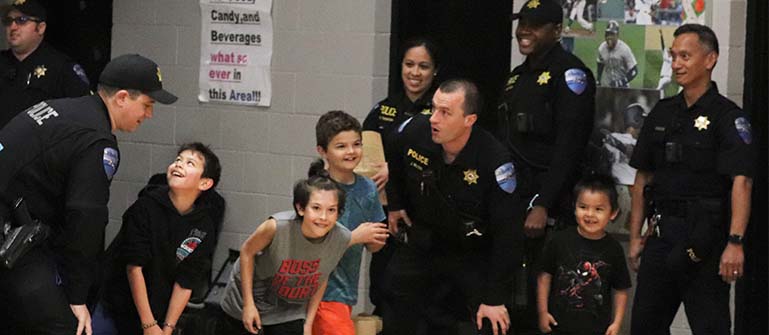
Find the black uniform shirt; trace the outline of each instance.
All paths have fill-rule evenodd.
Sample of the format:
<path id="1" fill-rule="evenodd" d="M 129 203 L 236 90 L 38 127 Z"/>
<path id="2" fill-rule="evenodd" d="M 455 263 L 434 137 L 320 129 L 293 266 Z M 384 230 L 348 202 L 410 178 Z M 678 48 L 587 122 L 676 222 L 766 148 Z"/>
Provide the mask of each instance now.
<path id="1" fill-rule="evenodd" d="M 388 97 L 375 105 L 369 113 L 364 121 L 362 126 L 363 130 L 369 130 L 378 132 L 381 136 L 385 150 L 386 159 L 389 160 L 387 150 L 395 140 L 397 128 L 407 119 L 419 113 L 430 113 L 431 105 L 432 93 L 428 91 L 417 100 L 413 102 L 403 93 Z"/>
<path id="2" fill-rule="evenodd" d="M 402 131 L 392 153 L 392 159 L 389 164 L 391 178 L 387 185 L 390 210 L 406 209 L 415 226 L 427 227 L 433 234 L 433 250 L 442 253 L 463 252 L 460 245 L 464 227 L 458 227 L 459 220 L 475 219 L 479 229 L 484 230 L 487 243 L 482 250 L 468 250 L 468 252 L 479 251 L 488 253 L 491 265 L 484 295 L 480 300 L 487 305 L 501 305 L 507 297 L 504 292 L 520 254 L 521 244 L 515 239 L 521 235 L 514 226 L 512 218 L 513 194 L 516 186 L 515 173 L 509 153 L 492 135 L 478 126 L 474 127 L 467 143 L 451 164 L 444 163 L 442 147 L 432 141 L 428 116 L 420 114 L 409 120 Z M 461 218 L 456 217 L 455 213 L 460 213 Z"/>
<path id="3" fill-rule="evenodd" d="M 119 165 L 119 153 L 106 107 L 99 95 L 44 101 L 19 114 L 0 132 L 0 190 L 10 197 L 25 196 L 32 216 L 51 226 L 53 231 L 48 243 L 55 255 L 66 293 L 70 304 L 84 304 L 88 290 L 98 270 L 98 257 L 104 249 L 104 229 L 108 221 L 107 205 L 111 180 Z"/>
<path id="4" fill-rule="evenodd" d="M 687 107 L 682 93 L 658 102 L 646 119 L 634 150 L 630 165 L 637 169 L 654 173 L 655 197 L 667 198 L 708 197 L 724 197 L 731 187 L 731 177 L 741 175 L 753 178 L 755 166 L 755 157 L 749 120 L 740 108 L 732 102 L 719 94 L 716 85 L 713 81 L 711 87 L 692 106 Z M 669 162 L 666 158 L 666 147 L 672 152 L 673 142 L 680 146 L 680 162 Z"/>
<path id="5" fill-rule="evenodd" d="M 498 111 L 499 115 L 498 138 L 511 149 L 517 167 L 521 170 L 531 170 L 530 174 L 520 177 L 522 196 L 540 195 L 534 204 L 551 209 L 564 197 L 568 197 L 577 177 L 578 169 L 593 126 L 595 103 L 595 80 L 592 73 L 578 58 L 564 50 L 559 42 L 547 52 L 539 63 L 533 64 L 528 60 L 512 71 L 505 85 Z"/>
<path id="6" fill-rule="evenodd" d="M 9 49 L 0 52 L 0 107 L 0 129 L 9 122 L 16 114 L 37 103 L 44 100 L 68 97 L 78 97 L 90 94 L 88 79 L 82 67 L 74 62 L 68 57 L 47 44 L 43 43 L 22 61 L 18 60 Z"/>

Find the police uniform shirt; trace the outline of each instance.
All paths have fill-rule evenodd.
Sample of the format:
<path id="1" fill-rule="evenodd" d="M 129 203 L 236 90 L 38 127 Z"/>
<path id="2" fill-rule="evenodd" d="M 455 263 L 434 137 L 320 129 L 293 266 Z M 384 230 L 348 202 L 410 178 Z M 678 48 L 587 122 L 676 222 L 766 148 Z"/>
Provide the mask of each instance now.
<path id="1" fill-rule="evenodd" d="M 420 114 L 409 120 L 402 130 L 390 163 L 390 180 L 387 185 L 390 210 L 406 209 L 415 226 L 427 227 L 433 234 L 433 251 L 443 254 L 461 251 L 457 239 L 465 235 L 456 233 L 462 227 L 448 226 L 457 220 L 443 219 L 454 211 L 440 209 L 442 205 L 435 202 L 438 191 L 456 211 L 481 220 L 478 229 L 485 229 L 485 234 L 488 242 L 482 252 L 489 252 L 489 276 L 481 300 L 488 305 L 502 305 L 508 296 L 504 292 L 515 265 L 513 260 L 519 259 L 521 243 L 516 240 L 520 233 L 516 234 L 512 219 L 513 194 L 516 185 L 514 168 L 509 153 L 492 135 L 478 126 L 474 127 L 467 143 L 451 164 L 444 163 L 442 146 L 431 141 L 429 115 Z M 434 179 L 425 178 L 425 173 L 431 173 Z"/>
<path id="2" fill-rule="evenodd" d="M 552 210 L 562 197 L 569 194 L 571 187 L 575 181 L 579 166 L 593 126 L 595 103 L 595 81 L 592 73 L 578 58 L 564 50 L 559 42 L 545 53 L 539 63 L 533 65 L 529 59 L 514 69 L 509 76 L 502 93 L 502 101 L 498 108 L 500 124 L 497 133 L 501 141 L 510 147 L 518 170 L 527 168 L 534 171 L 532 185 L 527 187 L 527 181 L 520 178 L 523 196 L 539 195 L 534 203 Z"/>
<path id="3" fill-rule="evenodd" d="M 655 198 L 675 198 L 703 196 L 708 197 L 723 197 L 731 187 L 731 177 L 739 175 L 753 178 L 755 166 L 755 154 L 753 150 L 751 127 L 747 117 L 739 107 L 719 93 L 715 82 L 711 82 L 711 87 L 691 106 L 687 107 L 682 93 L 670 98 L 659 101 L 645 120 L 630 162 L 631 167 L 654 173 Z M 678 151 L 678 162 L 666 158 L 666 146 L 669 156 Z M 676 150 L 672 143 L 676 143 L 681 148 Z"/>
<path id="4" fill-rule="evenodd" d="M 432 92 L 428 91 L 423 94 L 420 98 L 412 102 L 405 94 L 401 93 L 386 98 L 375 105 L 369 113 L 364 121 L 362 126 L 363 130 L 377 131 L 381 135 L 386 157 L 388 154 L 387 149 L 395 140 L 397 127 L 410 117 L 420 113 L 430 113 L 431 107 Z"/>
<path id="5" fill-rule="evenodd" d="M 98 95 L 76 98 L 68 98 L 41 102 L 19 114 L 0 131 L 0 191 L 13 198 L 23 195 L 33 217 L 52 227 L 52 232 L 47 243 L 56 259 L 66 295 L 70 304 L 84 304 L 90 286 L 95 278 L 98 267 L 98 257 L 104 249 L 104 230 L 108 220 L 107 205 L 111 180 L 117 170 L 119 162 L 119 153 L 106 106 Z"/>
<path id="6" fill-rule="evenodd" d="M 0 103 L 3 107 L 0 112 L 0 129 L 17 114 L 27 108 L 43 100 L 68 97 L 77 97 L 90 94 L 88 79 L 82 67 L 63 54 L 44 42 L 34 51 L 23 60 L 19 61 L 10 49 L 0 52 Z"/>

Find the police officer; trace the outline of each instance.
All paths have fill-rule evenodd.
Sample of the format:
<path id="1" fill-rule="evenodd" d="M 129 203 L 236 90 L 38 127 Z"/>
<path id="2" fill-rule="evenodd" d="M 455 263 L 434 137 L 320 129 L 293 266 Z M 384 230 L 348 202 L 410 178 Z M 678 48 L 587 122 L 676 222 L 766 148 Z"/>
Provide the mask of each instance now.
<path id="1" fill-rule="evenodd" d="M 497 131 L 500 140 L 510 148 L 518 174 L 519 206 L 529 210 L 515 213 L 515 222 L 524 226 L 524 232 L 527 237 L 525 264 L 517 277 L 515 305 L 521 314 L 516 317 L 521 320 L 513 323 L 517 330 L 537 332 L 536 295 L 536 273 L 523 273 L 535 263 L 541 250 L 545 228 L 548 222 L 573 222 L 573 208 L 570 204 L 570 192 L 579 176 L 582 156 L 592 130 L 594 115 L 595 81 L 591 72 L 578 58 L 565 51 L 559 42 L 562 28 L 562 11 L 560 6 L 552 0 L 530 0 L 523 5 L 519 13 L 513 15 L 513 19 L 518 21 L 515 34 L 520 52 L 526 56 L 526 60 L 511 72 L 504 87 L 498 110 L 499 125 Z M 528 285 L 521 283 L 527 277 Z"/>
<path id="2" fill-rule="evenodd" d="M 51 234 L 43 243 L 22 255 L 11 269 L 0 267 L 0 319 L 4 330 L 12 334 L 72 334 L 91 333 L 90 314 L 85 304 L 89 289 L 98 273 L 99 255 L 103 252 L 104 230 L 108 220 L 107 205 L 111 180 L 118 168 L 120 155 L 113 131 L 134 132 L 143 120 L 152 116 L 154 102 L 173 103 L 177 98 L 163 89 L 160 69 L 153 61 L 138 55 L 123 55 L 109 62 L 101 75 L 97 95 L 44 101 L 17 115 L 0 133 L 0 191 L 5 198 L 24 198 L 33 217 L 50 227 Z M 2 205 L 0 212 L 5 217 L 10 210 Z"/>
<path id="3" fill-rule="evenodd" d="M 404 299 L 411 303 L 399 306 L 403 314 L 400 319 L 384 318 L 385 332 L 389 334 L 454 334 L 466 330 L 473 334 L 483 327 L 483 333 L 505 334 L 510 323 L 505 303 L 510 291 L 510 278 L 521 243 L 517 242 L 510 210 L 516 185 L 514 168 L 508 152 L 491 134 L 474 125 L 481 105 L 478 90 L 474 84 L 465 80 L 450 80 L 440 85 L 432 100 L 432 115 L 419 114 L 404 124 L 390 161 L 391 179 L 387 186 L 390 203 L 388 222 L 396 231 L 410 225 L 406 249 L 412 252 L 413 269 L 421 269 L 423 277 L 412 277 L 394 286 L 412 288 Z"/>
<path id="4" fill-rule="evenodd" d="M 658 102 L 646 119 L 630 162 L 638 170 L 632 195 L 630 265 L 638 272 L 636 293 L 633 305 L 631 334 L 669 334 L 671 323 L 680 305 L 684 303 L 689 323 L 694 334 L 730 334 L 729 284 L 742 276 L 744 255 L 742 242 L 750 213 L 752 178 L 754 173 L 755 157 L 750 123 L 740 108 L 719 93 L 715 82 L 711 82 L 711 75 L 718 58 L 718 40 L 710 28 L 695 23 L 678 27 L 670 52 L 675 80 L 684 89 L 679 95 Z M 652 226 L 647 228 L 647 237 L 642 237 L 641 228 L 645 217 Z"/>
<path id="5" fill-rule="evenodd" d="M 0 129 L 9 122 L 15 115 L 34 104 L 47 99 L 84 96 L 90 93 L 88 79 L 82 67 L 43 41 L 47 26 L 45 8 L 36 0 L 15 0 L 13 4 L 2 9 L 2 22 L 5 28 L 6 38 L 9 48 L 0 52 L 0 103 L 3 107 L 0 113 Z"/>

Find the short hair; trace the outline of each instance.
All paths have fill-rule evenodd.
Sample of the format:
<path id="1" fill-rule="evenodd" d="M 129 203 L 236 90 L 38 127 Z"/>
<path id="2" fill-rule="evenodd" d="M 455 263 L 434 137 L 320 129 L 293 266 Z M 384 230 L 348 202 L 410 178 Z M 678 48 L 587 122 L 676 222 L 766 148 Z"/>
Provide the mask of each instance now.
<path id="1" fill-rule="evenodd" d="M 437 72 L 439 68 L 440 62 L 440 48 L 432 40 L 425 37 L 418 36 L 406 40 L 402 46 L 401 63 L 405 57 L 406 53 L 411 49 L 415 47 L 424 47 L 429 55 L 434 66 Z"/>
<path id="2" fill-rule="evenodd" d="M 357 119 L 343 111 L 337 110 L 333 110 L 322 115 L 317 122 L 315 127 L 316 137 L 316 145 L 320 146 L 326 149 L 334 136 L 344 131 L 354 131 L 359 134 L 363 131 L 360 123 Z"/>
<path id="3" fill-rule="evenodd" d="M 117 92 L 121 90 L 126 90 L 129 94 L 130 99 L 136 99 L 142 94 L 144 93 L 139 90 L 119 88 L 104 84 L 100 83 L 97 86 L 97 92 L 101 92 L 108 97 L 114 96 Z"/>
<path id="4" fill-rule="evenodd" d="M 472 81 L 465 79 L 460 78 L 456 79 L 450 79 L 441 83 L 438 89 L 444 93 L 453 93 L 459 90 L 464 91 L 464 115 L 469 115 L 478 114 L 482 105 L 482 98 L 476 85 Z"/>
<path id="5" fill-rule="evenodd" d="M 604 194 L 608 197 L 612 211 L 619 209 L 618 200 L 618 193 L 615 186 L 616 185 L 612 177 L 604 174 L 591 174 L 584 177 L 574 186 L 573 195 L 575 204 L 581 194 L 587 191 L 590 191 Z"/>
<path id="6" fill-rule="evenodd" d="M 339 184 L 326 175 L 321 174 L 300 180 L 294 185 L 293 194 L 293 206 L 297 218 L 302 218 L 302 216 L 297 209 L 297 206 L 303 209 L 308 205 L 312 192 L 321 190 L 330 191 L 336 191 L 337 197 L 338 215 L 342 215 L 345 207 L 346 193 Z"/>
<path id="7" fill-rule="evenodd" d="M 177 151 L 177 155 L 189 150 L 200 154 L 204 159 L 204 169 L 201 177 L 205 178 L 209 178 L 213 180 L 212 190 L 218 183 L 221 176 L 221 165 L 217 156 L 210 148 L 210 147 L 199 142 L 188 143 L 182 144 Z"/>
<path id="8" fill-rule="evenodd" d="M 674 37 L 678 37 L 679 35 L 689 33 L 693 33 L 697 35 L 699 40 L 700 44 L 710 51 L 715 51 L 713 52 L 719 53 L 719 47 L 718 40 L 713 30 L 709 27 L 704 25 L 690 23 L 679 26 L 674 33 Z"/>

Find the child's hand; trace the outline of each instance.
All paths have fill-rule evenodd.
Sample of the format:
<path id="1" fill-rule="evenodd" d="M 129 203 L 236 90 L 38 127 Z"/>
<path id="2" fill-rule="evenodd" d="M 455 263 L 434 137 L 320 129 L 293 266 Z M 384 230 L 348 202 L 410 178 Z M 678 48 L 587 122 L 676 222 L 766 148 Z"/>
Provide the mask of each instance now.
<path id="1" fill-rule="evenodd" d="M 257 308 L 253 305 L 247 305 L 243 307 L 242 321 L 245 329 L 246 329 L 253 334 L 257 334 L 259 330 L 262 326 L 259 314 Z"/>
<path id="2" fill-rule="evenodd" d="M 613 323 L 606 329 L 605 335 L 615 335 L 619 334 L 621 323 L 617 322 Z"/>
<path id="3" fill-rule="evenodd" d="M 556 321 L 553 316 L 549 313 L 545 312 L 546 313 L 540 313 L 539 318 L 539 328 L 541 332 L 548 334 L 552 332 L 552 330 L 551 325 L 556 326 L 558 325 Z"/>
<path id="4" fill-rule="evenodd" d="M 163 335 L 163 331 L 160 326 L 161 325 L 152 325 L 154 326 L 144 329 L 143 330 L 143 335 Z"/>
<path id="5" fill-rule="evenodd" d="M 365 244 L 384 245 L 388 235 L 387 224 L 367 222 L 359 225 L 352 233 L 351 240 L 351 244 Z"/>

